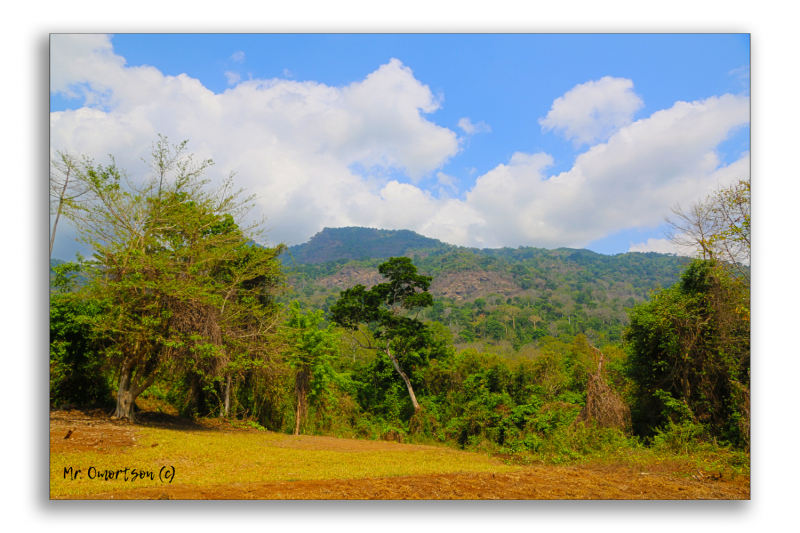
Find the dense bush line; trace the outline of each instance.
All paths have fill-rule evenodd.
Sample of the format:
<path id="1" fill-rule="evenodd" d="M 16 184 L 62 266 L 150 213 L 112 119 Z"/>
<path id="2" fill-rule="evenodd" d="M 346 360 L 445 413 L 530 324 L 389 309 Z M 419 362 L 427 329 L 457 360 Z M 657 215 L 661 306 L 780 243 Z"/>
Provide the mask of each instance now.
<path id="1" fill-rule="evenodd" d="M 719 257 L 727 238 L 749 252 L 749 183 L 716 195 L 709 206 L 692 208 L 713 216 L 698 219 L 706 236 L 705 220 L 724 230 L 713 239 L 701 238 L 704 259 L 695 259 L 678 275 L 681 258 L 656 254 L 621 254 L 611 257 L 583 250 L 531 248 L 484 250 L 444 247 L 381 262 L 367 258 L 352 264 L 377 268 L 385 282 L 333 292 L 314 283 L 346 262 L 303 265 L 287 273 L 279 258 L 286 248 L 255 245 L 263 230 L 258 223 L 244 223 L 253 198 L 240 196 L 230 178 L 216 190 L 201 176 L 213 161 L 195 162 L 184 153 L 186 142 L 172 146 L 162 136 L 153 146 L 154 179 L 133 185 L 119 168 L 66 158 L 72 176 L 87 194 L 79 204 L 61 196 L 57 211 L 77 223 L 81 239 L 94 250 L 92 259 L 52 265 L 50 319 L 50 400 L 53 407 L 67 403 L 104 405 L 116 401 L 115 416 L 135 421 L 136 398 L 150 398 L 189 417 L 228 417 L 275 431 L 423 441 L 524 457 L 564 460 L 650 445 L 682 454 L 703 444 L 749 450 L 750 387 L 749 268 Z M 434 277 L 457 272 L 497 273 L 517 289 L 465 299 L 433 298 L 430 290 Z M 285 290 L 286 275 L 305 286 L 300 294 Z"/>

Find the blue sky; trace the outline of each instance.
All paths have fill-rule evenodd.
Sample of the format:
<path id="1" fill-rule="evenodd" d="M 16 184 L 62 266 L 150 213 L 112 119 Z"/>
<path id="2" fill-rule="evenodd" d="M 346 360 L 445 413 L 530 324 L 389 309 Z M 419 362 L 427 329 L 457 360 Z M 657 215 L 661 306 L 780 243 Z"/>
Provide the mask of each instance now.
<path id="1" fill-rule="evenodd" d="M 110 152 L 135 176 L 146 172 L 139 160 L 158 132 L 175 140 L 190 139 L 190 148 L 214 158 L 221 173 L 236 171 L 241 184 L 260 195 L 259 208 L 268 218 L 269 240 L 300 244 L 325 226 L 358 225 L 411 230 L 455 244 L 483 247 L 509 246 L 584 247 L 603 253 L 672 249 L 663 238 L 662 217 L 672 205 L 701 199 L 717 185 L 749 177 L 749 34 L 554 34 L 550 35 L 290 34 L 280 35 L 123 34 L 51 37 L 51 148 L 89 154 L 100 160 Z M 74 234 L 65 229 L 53 257 L 74 255 Z"/>

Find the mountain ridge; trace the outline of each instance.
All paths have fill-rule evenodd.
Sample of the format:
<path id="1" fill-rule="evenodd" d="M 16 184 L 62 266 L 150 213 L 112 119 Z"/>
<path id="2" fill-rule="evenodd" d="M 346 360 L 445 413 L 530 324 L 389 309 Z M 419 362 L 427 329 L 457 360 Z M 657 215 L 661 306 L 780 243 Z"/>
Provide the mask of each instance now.
<path id="1" fill-rule="evenodd" d="M 310 238 L 308 242 L 288 247 L 287 252 L 281 255 L 281 259 L 284 263 L 309 264 L 317 264 L 341 260 L 354 261 L 404 256 L 413 251 L 423 253 L 440 252 L 460 249 L 486 255 L 495 255 L 504 250 L 524 249 L 529 247 L 476 248 L 453 245 L 434 238 L 427 237 L 407 229 L 393 230 L 353 226 L 334 228 L 326 227 Z M 569 259 L 578 261 L 602 257 L 613 257 L 621 254 L 604 254 L 583 248 L 561 247 L 549 250 L 555 252 L 570 252 Z"/>
<path id="2" fill-rule="evenodd" d="M 346 260 L 383 259 L 391 257 L 405 255 L 412 250 L 441 250 L 454 248 L 454 246 L 435 239 L 423 236 L 411 230 L 389 230 L 354 226 L 337 228 L 324 228 L 305 243 L 289 247 L 286 253 L 281 256 L 284 263 L 288 262 L 317 264 L 331 261 Z"/>

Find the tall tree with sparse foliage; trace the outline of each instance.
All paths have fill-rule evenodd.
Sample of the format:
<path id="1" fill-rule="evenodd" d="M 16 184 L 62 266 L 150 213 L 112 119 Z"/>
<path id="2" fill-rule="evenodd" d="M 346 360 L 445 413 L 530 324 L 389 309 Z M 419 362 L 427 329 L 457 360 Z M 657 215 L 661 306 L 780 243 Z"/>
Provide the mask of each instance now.
<path id="1" fill-rule="evenodd" d="M 272 344 L 270 337 L 277 328 L 277 308 L 270 296 L 282 277 L 277 257 L 284 247 L 267 248 L 254 245 L 261 234 L 260 223 L 244 224 L 244 217 L 252 206 L 252 197 L 242 198 L 242 191 L 234 188 L 232 174 L 215 190 L 201 177 L 213 163 L 209 160 L 197 162 L 185 154 L 186 142 L 173 146 L 162 136 L 153 146 L 151 165 L 155 175 L 143 184 L 135 184 L 115 167 L 97 167 L 86 174 L 92 200 L 70 212 L 82 241 L 93 250 L 93 256 L 85 265 L 89 281 L 83 294 L 103 303 L 105 312 L 92 318 L 94 331 L 109 341 L 107 355 L 116 368 L 118 383 L 116 416 L 134 420 L 133 402 L 166 368 L 204 374 L 206 378 L 218 379 L 243 357 L 255 360 L 269 356 Z"/>
<path id="2" fill-rule="evenodd" d="M 359 344 L 364 348 L 385 354 L 405 384 L 416 415 L 421 409 L 414 392 L 412 384 L 402 365 L 405 361 L 432 343 L 430 329 L 417 318 L 420 309 L 433 305 L 433 297 L 428 291 L 433 278 L 419 275 L 411 260 L 407 257 L 392 258 L 379 266 L 379 271 L 389 282 L 376 285 L 368 290 L 362 285 L 358 285 L 341 293 L 340 299 L 331 308 L 332 318 L 334 322 L 356 334 Z"/>
<path id="3" fill-rule="evenodd" d="M 51 160 L 50 169 L 50 214 L 54 217 L 50 234 L 50 255 L 51 259 L 57 229 L 61 216 L 77 205 L 88 200 L 90 189 L 86 182 L 86 173 L 93 170 L 93 162 L 85 156 L 81 158 L 63 151 L 57 151 L 55 157 Z"/>

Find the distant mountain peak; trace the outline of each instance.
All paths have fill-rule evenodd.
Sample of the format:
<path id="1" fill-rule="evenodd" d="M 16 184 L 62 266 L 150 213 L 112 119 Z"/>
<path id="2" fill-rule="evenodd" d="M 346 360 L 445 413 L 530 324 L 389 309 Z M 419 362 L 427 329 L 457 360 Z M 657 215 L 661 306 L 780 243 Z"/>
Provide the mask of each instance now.
<path id="1" fill-rule="evenodd" d="M 412 249 L 439 249 L 448 248 L 452 246 L 436 239 L 428 238 L 410 230 L 391 230 L 353 226 L 355 227 L 324 228 L 306 243 L 289 247 L 288 252 L 282 256 L 283 260 L 291 263 L 292 257 L 296 263 L 321 263 L 343 259 L 347 260 L 372 259 L 380 259 L 404 255 Z"/>

